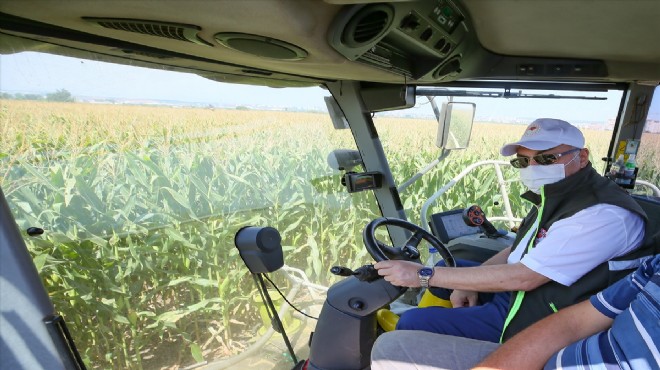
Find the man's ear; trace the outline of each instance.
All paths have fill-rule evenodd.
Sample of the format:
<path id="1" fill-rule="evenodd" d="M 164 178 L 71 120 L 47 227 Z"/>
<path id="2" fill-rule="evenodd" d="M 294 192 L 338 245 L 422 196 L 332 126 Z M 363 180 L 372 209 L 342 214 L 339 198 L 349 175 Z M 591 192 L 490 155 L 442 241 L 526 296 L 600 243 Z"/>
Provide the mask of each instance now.
<path id="1" fill-rule="evenodd" d="M 580 152 L 580 168 L 582 168 L 586 167 L 586 166 L 589 161 L 589 149 L 587 148 L 583 148 Z"/>

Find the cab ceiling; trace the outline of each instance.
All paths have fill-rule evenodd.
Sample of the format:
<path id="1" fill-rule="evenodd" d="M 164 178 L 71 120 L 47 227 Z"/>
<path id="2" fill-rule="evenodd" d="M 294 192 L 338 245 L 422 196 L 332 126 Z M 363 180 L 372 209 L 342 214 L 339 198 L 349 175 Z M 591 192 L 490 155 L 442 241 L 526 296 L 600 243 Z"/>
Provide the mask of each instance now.
<path id="1" fill-rule="evenodd" d="M 368 58 L 331 43 L 342 38 L 336 30 L 342 19 L 349 19 L 363 7 L 379 5 L 374 1 L 344 0 L 251 0 L 175 1 L 3 0 L 0 4 L 0 52 L 6 54 L 32 50 L 130 64 L 190 71 L 220 81 L 281 86 L 313 85 L 333 80 L 355 80 L 390 83 L 434 84 L 461 79 L 505 78 L 516 79 L 557 79 L 595 81 L 648 81 L 656 84 L 660 79 L 660 50 L 657 39 L 660 34 L 660 1 L 650 0 L 577 0 L 573 1 L 553 0 L 522 1 L 518 0 L 445 0 L 391 1 L 388 6 L 394 10 L 394 26 L 402 28 L 380 37 L 382 42 L 360 49 Z M 452 45 L 451 51 L 443 54 L 427 45 L 416 44 L 423 30 L 403 32 L 405 17 L 418 9 L 423 19 L 431 8 L 453 3 L 453 10 L 464 15 L 464 23 L 447 39 Z M 98 20 L 104 19 L 140 20 L 165 24 L 182 25 L 188 39 L 178 39 L 100 26 Z M 583 60 L 589 63 L 590 72 L 585 74 L 547 75 L 521 75 L 521 66 L 568 66 L 580 64 Z M 252 35 L 236 44 L 239 51 L 223 43 L 222 35 Z M 391 54 L 399 57 L 401 65 L 384 65 L 378 58 Z M 437 32 L 430 36 L 434 46 L 442 42 L 435 39 Z"/>

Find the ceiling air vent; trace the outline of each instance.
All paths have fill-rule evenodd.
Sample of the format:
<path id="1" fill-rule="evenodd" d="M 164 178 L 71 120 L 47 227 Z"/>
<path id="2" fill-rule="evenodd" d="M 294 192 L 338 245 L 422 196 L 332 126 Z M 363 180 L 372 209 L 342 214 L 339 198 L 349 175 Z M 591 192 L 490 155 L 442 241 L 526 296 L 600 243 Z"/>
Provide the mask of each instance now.
<path id="1" fill-rule="evenodd" d="M 366 6 L 356 13 L 347 24 L 342 33 L 342 40 L 345 45 L 351 47 L 359 47 L 373 42 L 381 37 L 387 32 L 393 21 L 394 13 L 391 7 L 385 4 L 378 4 L 376 5 Z"/>
<path id="2" fill-rule="evenodd" d="M 122 31 L 142 34 L 182 41 L 205 45 L 211 45 L 200 38 L 198 34 L 201 28 L 197 26 L 182 24 L 157 21 L 140 20 L 136 19 L 109 18 L 82 17 L 87 21 L 94 23 L 104 28 Z"/>

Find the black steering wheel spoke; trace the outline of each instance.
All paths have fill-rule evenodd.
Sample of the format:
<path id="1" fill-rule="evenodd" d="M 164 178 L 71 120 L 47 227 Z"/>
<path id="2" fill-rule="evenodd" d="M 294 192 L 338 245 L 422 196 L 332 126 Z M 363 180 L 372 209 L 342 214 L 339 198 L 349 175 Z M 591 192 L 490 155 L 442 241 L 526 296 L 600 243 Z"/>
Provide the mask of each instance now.
<path id="1" fill-rule="evenodd" d="M 419 231 L 415 231 L 411 237 L 406 241 L 405 245 L 411 247 L 417 248 L 421 242 L 422 241 L 424 240 L 424 233 L 423 233 Z"/>
<path id="2" fill-rule="evenodd" d="M 390 246 L 382 242 L 377 240 L 377 244 L 379 248 L 383 251 L 384 255 L 388 256 L 392 256 L 389 258 L 392 259 L 391 257 L 395 257 L 401 254 L 399 249 L 392 246 Z"/>

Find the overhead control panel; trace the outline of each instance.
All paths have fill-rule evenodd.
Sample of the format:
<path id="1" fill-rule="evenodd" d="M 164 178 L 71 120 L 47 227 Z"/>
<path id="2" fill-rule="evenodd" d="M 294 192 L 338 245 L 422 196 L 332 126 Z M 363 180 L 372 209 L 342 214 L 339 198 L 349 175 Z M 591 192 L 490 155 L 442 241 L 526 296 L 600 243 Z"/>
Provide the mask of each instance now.
<path id="1" fill-rule="evenodd" d="M 411 80 L 441 81 L 447 77 L 454 77 L 460 73 L 462 67 L 461 60 L 478 42 L 468 15 L 456 2 L 449 0 L 423 0 L 419 1 L 354 5 L 346 8 L 338 14 L 328 35 L 330 45 L 349 60 L 356 61 L 393 72 Z"/>
<path id="2" fill-rule="evenodd" d="M 464 78 L 490 78 L 527 79 L 531 77 L 538 79 L 578 79 L 601 78 L 609 75 L 605 64 L 599 60 L 549 58 L 521 55 L 500 55 L 483 48 L 478 38 L 473 21 L 460 0 L 416 0 L 346 5 L 337 15 L 328 31 L 328 42 L 338 52 L 349 60 L 365 64 L 401 76 L 402 82 L 421 83 L 442 83 Z"/>

